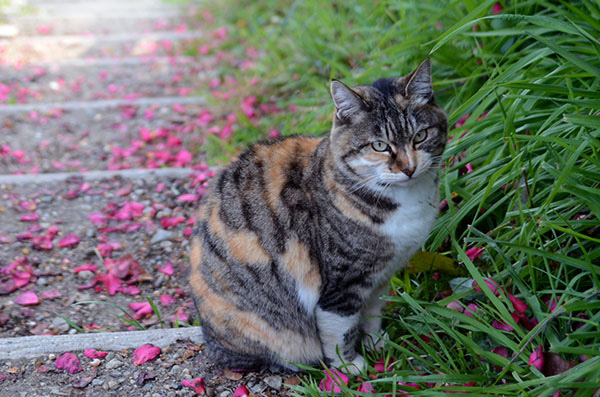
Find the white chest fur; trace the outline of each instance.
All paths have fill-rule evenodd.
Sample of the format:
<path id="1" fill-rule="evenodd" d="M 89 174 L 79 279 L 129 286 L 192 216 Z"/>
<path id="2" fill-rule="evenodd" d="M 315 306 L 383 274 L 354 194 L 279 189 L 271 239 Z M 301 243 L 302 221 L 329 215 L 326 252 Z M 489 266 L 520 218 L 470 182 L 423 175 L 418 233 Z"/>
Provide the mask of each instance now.
<path id="1" fill-rule="evenodd" d="M 394 245 L 396 254 L 394 260 L 390 262 L 383 278 L 389 279 L 393 273 L 401 267 L 406 265 L 409 258 L 417 251 L 427 238 L 434 224 L 439 209 L 439 191 L 434 177 L 429 175 L 423 175 L 412 183 L 397 187 L 386 195 L 394 200 L 399 206 L 381 226 L 381 232 L 388 237 Z"/>

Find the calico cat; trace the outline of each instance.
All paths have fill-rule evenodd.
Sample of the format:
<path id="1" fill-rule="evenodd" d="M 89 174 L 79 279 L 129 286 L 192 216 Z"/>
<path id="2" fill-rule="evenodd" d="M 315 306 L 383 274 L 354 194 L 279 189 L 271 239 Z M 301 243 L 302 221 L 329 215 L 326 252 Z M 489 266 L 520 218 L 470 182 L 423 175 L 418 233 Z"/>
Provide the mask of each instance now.
<path id="1" fill-rule="evenodd" d="M 190 257 L 191 267 L 189 280 L 201 318 L 209 356 L 223 367 L 250 369 L 274 365 L 295 371 L 294 363 L 318 364 L 319 360 L 336 367 L 345 365 L 350 372 L 357 373 L 363 369 L 365 359 L 355 351 L 357 342 L 382 334 L 380 317 L 383 302 L 379 297 L 387 292 L 389 280 L 425 241 L 434 223 L 439 208 L 438 171 L 446 141 L 447 121 L 445 112 L 434 102 L 429 62 L 427 58 L 415 71 L 405 77 L 380 79 L 369 85 L 362 85 L 352 89 L 335 79 L 331 84 L 331 94 L 335 107 L 332 130 L 326 137 L 293 136 L 255 144 L 219 173 L 203 200 L 194 232 Z"/>

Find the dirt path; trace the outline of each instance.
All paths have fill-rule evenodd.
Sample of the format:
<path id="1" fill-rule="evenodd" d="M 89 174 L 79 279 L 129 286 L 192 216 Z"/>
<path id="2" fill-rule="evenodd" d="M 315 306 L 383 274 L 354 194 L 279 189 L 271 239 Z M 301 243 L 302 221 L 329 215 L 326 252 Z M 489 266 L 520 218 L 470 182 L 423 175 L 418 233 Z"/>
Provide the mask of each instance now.
<path id="1" fill-rule="evenodd" d="M 156 0 L 29 0 L 24 8 L 9 8 L 6 14 L 8 29 L 1 30 L 18 34 L 0 39 L 0 314 L 0 338 L 18 351 L 26 339 L 7 339 L 40 335 L 70 335 L 76 340 L 81 331 L 132 331 L 143 328 L 167 334 L 174 325 L 193 325 L 194 311 L 185 280 L 188 244 L 196 206 L 214 172 L 205 165 L 199 151 L 205 131 L 225 115 L 206 107 L 205 95 L 209 95 L 220 60 L 209 54 L 203 57 L 189 56 L 191 49 L 206 45 L 206 35 L 218 43 L 220 30 L 199 16 L 200 4 L 182 7 Z M 106 348 L 108 356 L 96 359 L 79 344 L 33 358 L 15 355 L 0 360 L 0 396 L 108 395 L 163 396 L 192 395 L 203 390 L 207 395 L 230 396 L 241 385 L 257 396 L 287 394 L 286 375 L 267 373 L 235 373 L 214 368 L 204 357 L 202 344 L 185 339 L 162 347 L 161 354 L 135 366 L 134 350 L 146 343 L 141 336 L 138 345 L 123 349 Z M 76 355 L 80 369 L 73 360 L 63 368 L 64 352 Z M 177 170 L 152 173 L 151 168 L 170 167 Z M 139 170 L 114 175 L 114 170 Z M 30 174 L 15 181 L 18 174 Z"/>

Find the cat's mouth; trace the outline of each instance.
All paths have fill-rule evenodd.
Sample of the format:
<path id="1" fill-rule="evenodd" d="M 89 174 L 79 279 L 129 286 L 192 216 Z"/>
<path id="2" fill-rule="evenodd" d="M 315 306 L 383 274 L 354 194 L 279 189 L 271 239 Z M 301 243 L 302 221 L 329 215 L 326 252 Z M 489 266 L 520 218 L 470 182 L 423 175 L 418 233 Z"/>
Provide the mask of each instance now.
<path id="1" fill-rule="evenodd" d="M 421 173 L 412 173 L 408 175 L 404 173 L 385 173 L 380 175 L 380 179 L 376 182 L 382 186 L 409 184 L 416 180 Z"/>

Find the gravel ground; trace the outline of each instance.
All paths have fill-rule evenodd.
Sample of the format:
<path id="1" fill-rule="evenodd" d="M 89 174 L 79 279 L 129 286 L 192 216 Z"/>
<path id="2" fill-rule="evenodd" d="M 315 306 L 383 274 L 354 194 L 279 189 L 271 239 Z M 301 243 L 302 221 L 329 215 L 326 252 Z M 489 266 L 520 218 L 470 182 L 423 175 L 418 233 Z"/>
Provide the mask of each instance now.
<path id="1" fill-rule="evenodd" d="M 34 359 L 22 360 L 0 363 L 0 396 L 107 396 L 141 396 L 148 397 L 171 396 L 187 396 L 197 394 L 192 389 L 183 385 L 184 382 L 199 378 L 204 380 L 204 394 L 208 396 L 230 397 L 238 387 L 245 386 L 252 396 L 276 396 L 289 394 L 290 386 L 300 383 L 298 377 L 290 374 L 272 373 L 266 371 L 241 373 L 215 368 L 203 355 L 202 346 L 181 340 L 177 345 L 163 349 L 161 355 L 155 360 L 137 366 L 133 365 L 133 352 L 129 350 L 111 352 L 102 359 L 90 359 L 77 352 L 83 371 L 73 374 L 55 368 L 55 361 L 59 355 L 52 354 Z"/>

